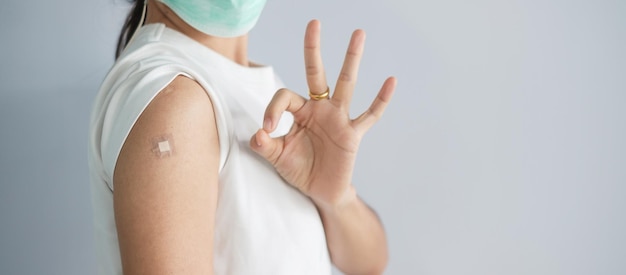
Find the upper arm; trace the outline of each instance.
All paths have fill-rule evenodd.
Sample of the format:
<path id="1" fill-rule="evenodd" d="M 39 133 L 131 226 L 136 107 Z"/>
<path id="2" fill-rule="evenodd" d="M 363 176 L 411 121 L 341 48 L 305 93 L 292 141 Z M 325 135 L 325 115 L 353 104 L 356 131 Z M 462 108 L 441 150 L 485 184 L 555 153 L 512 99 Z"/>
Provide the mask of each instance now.
<path id="1" fill-rule="evenodd" d="M 217 203 L 219 156 L 219 141 L 212 104 L 207 94 L 198 83 L 188 78 L 179 76 L 157 95 L 140 116 L 125 141 L 117 160 L 113 180 L 115 217 L 124 274 L 212 274 L 214 220 Z M 163 143 L 160 151 L 158 143 L 167 140 L 167 144 Z M 170 154 L 166 153 L 169 144 Z"/>

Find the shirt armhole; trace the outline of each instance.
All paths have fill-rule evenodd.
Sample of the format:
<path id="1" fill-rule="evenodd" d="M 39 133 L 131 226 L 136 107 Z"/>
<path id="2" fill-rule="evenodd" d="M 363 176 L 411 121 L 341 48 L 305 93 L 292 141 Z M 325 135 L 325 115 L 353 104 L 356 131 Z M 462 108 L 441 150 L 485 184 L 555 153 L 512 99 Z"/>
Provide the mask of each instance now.
<path id="1" fill-rule="evenodd" d="M 160 72 L 156 70 L 146 74 L 130 76 L 117 90 L 107 109 L 103 126 L 102 149 L 102 159 L 109 189 L 114 190 L 113 183 L 113 177 L 117 159 L 126 140 L 132 128 L 145 109 L 154 98 L 178 76 L 184 76 L 196 81 L 203 87 L 212 102 L 218 134 L 220 151 L 219 173 L 224 168 L 229 152 L 231 135 L 228 126 L 226 113 L 219 97 L 209 84 L 204 81 L 194 73 L 180 68 Z"/>

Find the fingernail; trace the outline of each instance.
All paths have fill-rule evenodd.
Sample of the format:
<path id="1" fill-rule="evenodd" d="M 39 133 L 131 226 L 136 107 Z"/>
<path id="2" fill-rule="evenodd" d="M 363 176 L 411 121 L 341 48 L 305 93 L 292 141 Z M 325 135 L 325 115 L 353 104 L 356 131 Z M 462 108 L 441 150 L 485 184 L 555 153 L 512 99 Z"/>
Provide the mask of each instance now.
<path id="1" fill-rule="evenodd" d="M 267 118 L 266 118 L 264 122 L 264 129 L 267 131 L 271 131 L 272 127 L 272 123 L 271 119 Z"/>
<path id="2" fill-rule="evenodd" d="M 261 143 L 259 137 L 259 133 L 258 131 L 255 135 L 255 141 L 257 146 L 260 147 L 261 147 Z"/>

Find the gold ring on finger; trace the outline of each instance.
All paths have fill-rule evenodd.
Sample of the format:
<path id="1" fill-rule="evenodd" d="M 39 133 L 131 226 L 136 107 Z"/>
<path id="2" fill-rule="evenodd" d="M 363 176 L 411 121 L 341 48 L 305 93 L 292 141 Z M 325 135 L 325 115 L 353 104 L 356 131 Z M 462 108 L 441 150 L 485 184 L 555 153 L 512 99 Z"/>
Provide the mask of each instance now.
<path id="1" fill-rule="evenodd" d="M 318 101 L 324 99 L 328 99 L 329 97 L 329 93 L 330 91 L 328 86 L 326 90 L 324 93 L 320 94 L 315 94 L 310 91 L 309 92 L 310 99 L 313 100 Z"/>

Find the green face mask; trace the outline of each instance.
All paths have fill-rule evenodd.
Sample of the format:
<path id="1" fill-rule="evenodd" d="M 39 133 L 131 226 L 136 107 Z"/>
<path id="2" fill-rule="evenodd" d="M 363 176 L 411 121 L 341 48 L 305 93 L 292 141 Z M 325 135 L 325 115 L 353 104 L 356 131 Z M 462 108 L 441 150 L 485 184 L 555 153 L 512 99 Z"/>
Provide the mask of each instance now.
<path id="1" fill-rule="evenodd" d="M 199 31 L 209 35 L 223 37 L 234 37 L 243 35 L 250 31 L 256 23 L 267 0 L 159 0 L 175 12 L 184 21 Z"/>

